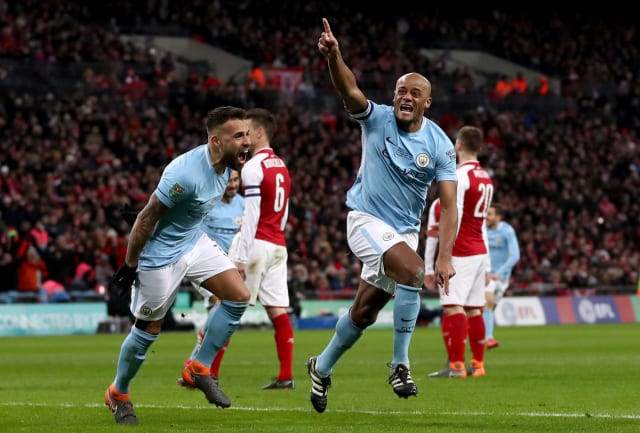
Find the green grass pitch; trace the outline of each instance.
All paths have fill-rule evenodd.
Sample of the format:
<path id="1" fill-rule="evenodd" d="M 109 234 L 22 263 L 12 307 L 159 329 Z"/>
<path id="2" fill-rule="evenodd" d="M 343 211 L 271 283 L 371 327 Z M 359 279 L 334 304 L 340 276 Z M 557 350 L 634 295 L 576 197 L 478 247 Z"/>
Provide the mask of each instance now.
<path id="1" fill-rule="evenodd" d="M 140 426 L 116 426 L 102 402 L 104 389 L 113 377 L 122 335 L 8 338 L 0 338 L 0 432 L 111 432 L 115 431 L 158 432 L 543 432 L 640 432 L 640 325 L 574 325 L 574 326 L 496 329 L 503 346 L 488 353 L 486 364 L 488 376 L 479 379 L 451 380 L 426 379 L 426 374 L 444 365 L 444 352 L 438 328 L 419 328 L 415 334 L 411 351 L 413 375 L 419 387 L 419 397 L 401 401 L 392 392 L 386 381 L 392 341 L 392 330 L 371 330 L 343 357 L 335 372 L 327 412 L 322 415 L 314 413 L 308 400 L 309 384 L 304 365 L 306 357 L 319 352 L 330 337 L 329 331 L 304 331 L 296 334 L 295 372 L 297 388 L 293 391 L 260 391 L 276 371 L 275 350 L 271 331 L 241 330 L 234 335 L 223 366 L 221 384 L 232 400 L 232 408 L 224 410 L 209 406 L 199 392 L 181 389 L 175 383 L 184 357 L 190 352 L 195 337 L 190 333 L 165 333 L 153 346 L 131 390 Z"/>

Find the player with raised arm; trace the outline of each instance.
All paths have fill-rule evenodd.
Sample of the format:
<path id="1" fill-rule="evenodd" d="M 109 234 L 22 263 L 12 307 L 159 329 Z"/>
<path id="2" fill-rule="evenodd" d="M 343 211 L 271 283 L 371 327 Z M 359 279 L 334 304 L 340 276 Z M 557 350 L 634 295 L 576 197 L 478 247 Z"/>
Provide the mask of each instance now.
<path id="1" fill-rule="evenodd" d="M 157 187 L 144 208 L 138 215 L 130 233 L 125 263 L 116 273 L 110 283 L 115 291 L 125 294 L 132 290 L 131 310 L 136 319 L 131 331 L 123 342 L 117 364 L 116 377 L 105 393 L 105 403 L 113 413 L 116 423 L 134 425 L 137 421 L 129 394 L 129 386 L 143 362 L 149 348 L 159 335 L 164 317 L 175 299 L 180 282 L 184 277 L 201 285 L 221 299 L 219 308 L 212 309 L 208 317 L 203 343 L 188 367 L 190 377 L 210 403 L 226 408 L 231 404 L 210 375 L 209 366 L 218 350 L 235 330 L 248 304 L 250 294 L 235 266 L 218 246 L 201 231 L 200 223 L 224 193 L 232 169 L 239 170 L 247 159 L 249 148 L 249 126 L 244 110 L 233 107 L 220 107 L 208 113 L 206 121 L 207 143 L 181 155 L 166 166 Z"/>
<path id="2" fill-rule="evenodd" d="M 287 261 L 288 257 L 284 232 L 287 220 L 291 183 L 289 172 L 283 160 L 276 155 L 270 144 L 275 132 L 276 125 L 274 116 L 265 109 L 256 108 L 247 111 L 247 116 L 250 121 L 251 150 L 252 157 L 244 167 L 241 174 L 246 203 L 242 227 L 239 235 L 238 246 L 229 256 L 246 276 L 245 281 L 251 293 L 250 305 L 254 305 L 258 299 L 266 311 L 273 325 L 277 356 L 279 361 L 279 374 L 262 389 L 290 389 L 294 387 L 292 367 L 293 359 L 294 335 L 288 313 L 289 299 L 287 280 Z"/>
<path id="3" fill-rule="evenodd" d="M 416 252 L 421 219 L 429 187 L 434 179 L 438 182 L 442 206 L 440 229 L 441 246 L 436 263 L 437 281 L 447 293 L 449 289 L 449 280 L 455 273 L 450 259 L 457 223 L 455 153 L 451 141 L 435 123 L 424 117 L 425 110 L 431 106 L 431 85 L 426 78 L 415 72 L 401 76 L 396 83 L 392 106 L 380 105 L 368 100 L 358 86 L 354 75 L 344 62 L 338 45 L 327 20 L 323 19 L 324 29 L 318 43 L 319 52 L 326 58 L 332 81 L 349 114 L 362 127 L 362 161 L 354 184 L 347 194 L 347 206 L 351 209 L 347 218 L 347 233 L 350 249 L 363 263 L 361 278 L 354 303 L 349 311 L 338 320 L 334 336 L 321 354 L 310 358 L 307 364 L 312 383 L 310 398 L 315 411 L 325 412 L 332 368 L 345 351 L 354 345 L 366 328 L 375 322 L 379 312 L 395 294 L 393 355 L 388 382 L 397 396 L 404 398 L 417 395 L 417 387 L 410 374 L 408 350 L 420 307 L 420 296 L 424 275 L 424 263 Z"/>
<path id="4" fill-rule="evenodd" d="M 457 178 L 458 176 L 457 199 L 459 226 L 453 250 L 453 265 L 456 270 L 456 277 L 451 281 L 448 293 L 440 290 L 440 303 L 443 307 L 442 332 L 448 355 L 449 365 L 442 370 L 428 375 L 432 377 L 467 377 L 467 372 L 464 361 L 465 355 L 465 343 L 468 337 L 472 353 L 471 374 L 476 377 L 484 375 L 484 346 L 485 332 L 482 310 L 485 304 L 484 291 L 490 269 L 485 222 L 493 194 L 493 184 L 489 175 L 479 164 L 477 157 L 483 141 L 482 132 L 477 128 L 465 125 L 458 133 L 455 146 L 458 156 Z M 425 251 L 425 285 L 431 285 L 433 271 L 428 264 L 433 262 L 434 241 L 433 236 L 428 236 Z M 434 216 L 437 220 L 438 202 L 432 206 Z M 442 200 L 440 206 L 440 231 L 442 223 Z"/>
<path id="5" fill-rule="evenodd" d="M 490 207 L 487 217 L 487 233 L 491 263 L 491 273 L 489 277 L 489 284 L 485 287 L 486 306 L 483 314 L 486 331 L 486 348 L 490 349 L 500 346 L 493 336 L 494 324 L 494 311 L 497 304 L 502 298 L 508 288 L 512 270 L 520 258 L 520 253 L 517 236 L 513 227 L 503 220 L 502 208 L 497 203 Z"/>

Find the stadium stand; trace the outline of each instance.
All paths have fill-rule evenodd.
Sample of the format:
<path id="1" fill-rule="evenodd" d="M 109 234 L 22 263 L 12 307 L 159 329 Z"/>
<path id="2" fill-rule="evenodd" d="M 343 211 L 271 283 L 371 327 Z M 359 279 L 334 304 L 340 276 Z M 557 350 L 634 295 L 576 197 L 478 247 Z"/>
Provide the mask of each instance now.
<path id="1" fill-rule="evenodd" d="M 123 262 L 129 226 L 122 211 L 142 207 L 165 165 L 175 156 L 204 141 L 202 118 L 207 109 L 218 105 L 267 106 L 278 114 L 277 149 L 290 166 L 293 182 L 289 225 L 290 285 L 311 297 L 351 297 L 361 266 L 348 251 L 345 238 L 345 194 L 359 166 L 360 129 L 343 115 L 329 87 L 324 64 L 312 43 L 319 22 L 312 2 L 283 2 L 289 13 L 286 26 L 281 17 L 259 12 L 275 6 L 270 1 L 253 4 L 251 17 L 244 17 L 248 2 L 225 3 L 190 0 L 190 8 L 171 9 L 176 3 L 108 1 L 88 6 L 80 2 L 44 1 L 0 2 L 0 298 L 5 301 L 87 299 L 104 289 L 113 270 Z M 413 69 L 423 72 L 435 83 L 433 118 L 452 136 L 463 123 L 481 126 L 488 140 L 482 162 L 493 171 L 497 199 L 507 211 L 506 216 L 519 234 L 523 256 L 513 276 L 518 291 L 560 293 L 568 289 L 636 285 L 640 263 L 640 204 L 637 197 L 640 190 L 639 40 L 635 26 L 561 14 L 548 21 L 496 12 L 465 21 L 443 14 L 410 19 L 369 16 L 354 11 L 352 6 L 335 4 L 328 14 L 353 18 L 336 22 L 334 31 L 342 36 L 349 60 L 369 96 L 388 102 L 394 77 Z M 123 32 L 187 35 L 253 60 L 256 68 L 223 84 L 214 74 L 169 55 L 121 41 L 116 34 Z M 482 49 L 541 72 L 541 82 L 501 96 L 497 90 L 501 81 L 523 87 L 516 77 L 482 76 L 462 66 L 448 71 L 443 63 L 418 55 L 419 47 Z M 264 70 L 275 67 L 301 68 L 303 79 L 296 93 L 282 91 L 264 80 Z M 556 96 L 544 84 L 544 75 L 559 77 L 562 87 Z M 114 19 L 101 22 L 104 10 L 110 10 Z"/>

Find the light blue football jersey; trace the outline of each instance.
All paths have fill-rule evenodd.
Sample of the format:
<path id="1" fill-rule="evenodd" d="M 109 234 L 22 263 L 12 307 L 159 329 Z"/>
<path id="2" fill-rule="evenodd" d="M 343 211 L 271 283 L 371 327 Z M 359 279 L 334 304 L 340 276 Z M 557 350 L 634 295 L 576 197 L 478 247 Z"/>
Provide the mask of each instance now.
<path id="1" fill-rule="evenodd" d="M 169 209 L 158 223 L 151 237 L 142 250 L 139 261 L 139 269 L 148 270 L 160 268 L 176 262 L 181 257 L 192 249 L 197 241 L 202 236 L 201 221 L 221 198 L 226 188 L 231 171 L 228 167 L 221 175 L 216 173 L 212 163 L 207 145 L 202 145 L 181 155 L 168 164 L 163 173 L 154 194 Z"/>
<path id="2" fill-rule="evenodd" d="M 497 275 L 501 280 L 505 281 L 509 279 L 513 268 L 520 258 L 520 252 L 517 237 L 514 229 L 510 224 L 501 221 L 494 229 L 487 226 L 487 234 L 491 264 L 491 272 Z"/>
<path id="3" fill-rule="evenodd" d="M 351 209 L 372 215 L 382 220 L 391 226 L 399 233 L 418 232 L 420 228 L 421 218 L 426 202 L 427 191 L 433 180 L 440 181 L 456 181 L 456 155 L 452 142 L 439 126 L 427 118 L 423 118 L 422 125 L 418 131 L 411 133 L 399 129 L 392 106 L 379 105 L 369 101 L 368 109 L 362 113 L 351 116 L 361 124 L 362 134 L 362 162 L 355 182 L 347 194 L 347 206 Z"/>
<path id="4" fill-rule="evenodd" d="M 202 228 L 205 233 L 220 246 L 223 251 L 228 254 L 233 238 L 240 230 L 244 209 L 244 198 L 237 193 L 228 204 L 222 200 L 214 206 L 212 210 L 207 214 L 202 222 Z"/>

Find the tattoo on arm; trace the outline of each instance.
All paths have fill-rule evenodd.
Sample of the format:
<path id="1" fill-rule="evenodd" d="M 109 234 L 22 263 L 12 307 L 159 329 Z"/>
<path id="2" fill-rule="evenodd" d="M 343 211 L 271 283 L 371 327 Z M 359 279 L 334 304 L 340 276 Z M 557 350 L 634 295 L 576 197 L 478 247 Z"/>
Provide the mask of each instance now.
<path id="1" fill-rule="evenodd" d="M 126 264 L 133 267 L 137 265 L 140 254 L 146 243 L 153 233 L 158 222 L 168 209 L 165 205 L 160 202 L 156 196 L 152 194 L 147 204 L 138 215 L 133 226 L 129 236 L 126 258 Z"/>

